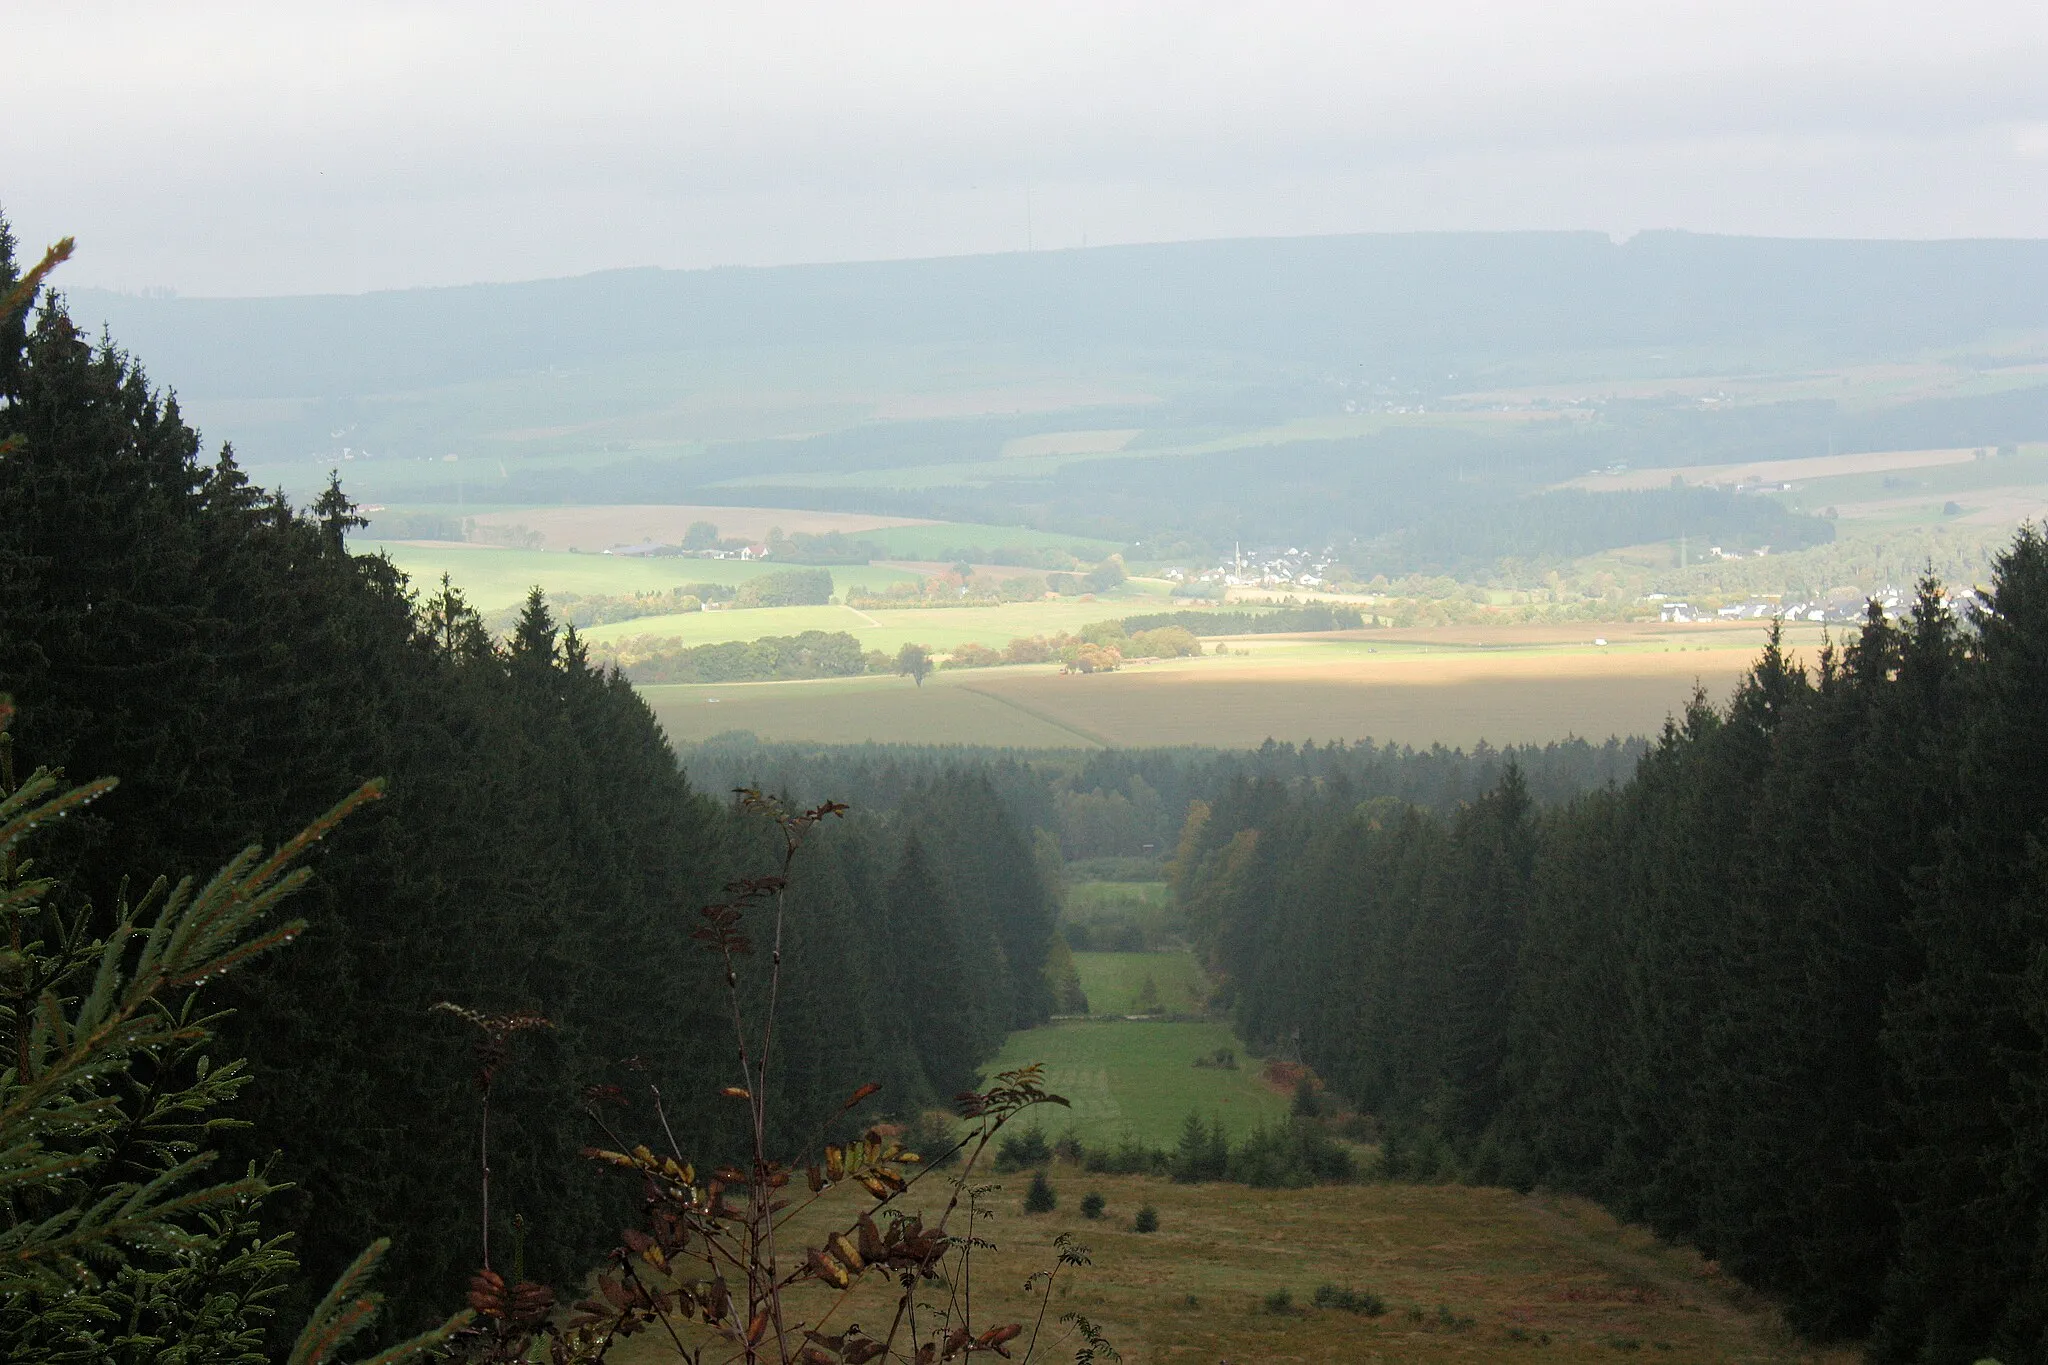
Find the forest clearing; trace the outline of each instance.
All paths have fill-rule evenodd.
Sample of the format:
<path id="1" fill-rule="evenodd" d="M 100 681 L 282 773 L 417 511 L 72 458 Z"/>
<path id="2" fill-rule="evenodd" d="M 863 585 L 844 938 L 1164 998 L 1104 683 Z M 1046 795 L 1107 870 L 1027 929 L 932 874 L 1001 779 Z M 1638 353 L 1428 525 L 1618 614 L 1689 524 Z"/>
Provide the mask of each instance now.
<path id="1" fill-rule="evenodd" d="M 1818 1350 L 1787 1331 L 1775 1307 L 1688 1249 L 1668 1245 L 1579 1198 L 1467 1185 L 1373 1181 L 1282 1190 L 1088 1171 L 1076 1160 L 1055 1159 L 1041 1167 L 1058 1200 L 1051 1213 L 1024 1213 L 1021 1200 L 1035 1172 L 977 1170 L 993 1220 L 977 1224 L 989 1244 L 976 1249 L 971 1289 L 980 1323 L 1023 1322 L 1028 1333 L 1044 1303 L 1044 1343 L 1067 1341 L 1063 1314 L 1079 1311 L 1099 1326 L 1129 1365 L 1231 1361 L 1610 1361 L 1641 1353 L 1672 1362 L 1850 1362 L 1854 1350 Z M 1013 1033 L 989 1072 L 1041 1061 L 1050 1088 L 1073 1106 L 1038 1108 L 1017 1121 L 1021 1135 L 1073 1140 L 1090 1152 L 1129 1142 L 1169 1149 L 1191 1111 L 1240 1138 L 1252 1128 L 1284 1123 L 1291 1102 L 1223 1021 L 1065 1021 Z M 791 1292 L 792 1313 L 833 1313 L 817 1327 L 833 1334 L 857 1323 L 876 1336 L 894 1312 L 895 1288 L 885 1280 L 866 1280 L 843 1304 L 811 1287 Z M 1092 991 L 1143 970 L 1186 984 L 1199 976 L 1185 953 L 1079 954 L 1075 958 Z M 1060 1270 L 1049 1304 L 1025 1282 L 1054 1264 L 1063 1235 L 1086 1248 L 1093 1264 Z M 800 1240 L 813 1241 L 841 1214 L 829 1198 L 790 1225 Z M 652 1335 L 613 1353 L 625 1365 L 668 1358 Z M 1139 1209 L 1156 1214 L 1156 1231 L 1135 1230 Z M 1088 1195 L 1103 1201 L 1094 1218 L 1082 1209 Z M 935 1282 L 924 1297 L 943 1300 L 949 1291 Z M 1227 1053 L 1232 1066 L 1195 1065 Z"/>

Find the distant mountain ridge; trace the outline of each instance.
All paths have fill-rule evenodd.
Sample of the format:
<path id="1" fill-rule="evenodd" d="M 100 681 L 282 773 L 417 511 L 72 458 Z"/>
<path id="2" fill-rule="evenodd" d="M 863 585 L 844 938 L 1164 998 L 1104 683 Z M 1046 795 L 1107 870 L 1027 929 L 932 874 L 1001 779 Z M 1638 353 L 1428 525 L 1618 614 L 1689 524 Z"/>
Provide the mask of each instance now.
<path id="1" fill-rule="evenodd" d="M 1291 365 L 1436 367 L 1530 353 L 1647 346 L 1722 347 L 1790 344 L 1842 359 L 1969 343 L 2003 332 L 2048 327 L 2048 240 L 1875 241 L 1742 238 L 1660 230 L 1616 243 L 1595 232 L 1411 234 L 1227 240 L 885 262 L 687 270 L 625 269 L 565 279 L 271 299 L 143 298 L 90 289 L 68 295 L 72 313 L 150 360 L 153 377 L 200 398 L 269 398 L 374 393 L 464 382 L 510 372 L 690 350 L 815 345 L 1014 344 L 1055 349 L 1103 345 L 1253 354 Z"/>

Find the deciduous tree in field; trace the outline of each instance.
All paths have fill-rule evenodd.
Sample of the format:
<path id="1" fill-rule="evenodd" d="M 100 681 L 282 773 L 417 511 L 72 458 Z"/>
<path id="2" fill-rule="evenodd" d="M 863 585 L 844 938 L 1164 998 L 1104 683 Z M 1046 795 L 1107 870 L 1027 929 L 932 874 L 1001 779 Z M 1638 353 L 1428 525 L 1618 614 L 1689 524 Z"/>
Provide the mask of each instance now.
<path id="1" fill-rule="evenodd" d="M 922 681 L 933 671 L 931 652 L 926 646 L 914 643 L 906 643 L 899 650 L 895 658 L 895 671 L 900 675 L 910 676 L 921 688 Z"/>

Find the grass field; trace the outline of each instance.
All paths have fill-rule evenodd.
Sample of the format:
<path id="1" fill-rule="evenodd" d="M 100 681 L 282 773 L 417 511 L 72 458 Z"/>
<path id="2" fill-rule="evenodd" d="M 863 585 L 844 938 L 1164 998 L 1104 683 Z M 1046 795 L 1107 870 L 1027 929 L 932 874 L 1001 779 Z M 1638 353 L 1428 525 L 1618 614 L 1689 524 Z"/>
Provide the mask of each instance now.
<path id="1" fill-rule="evenodd" d="M 723 537 L 765 540 L 771 528 L 790 534 L 839 532 L 869 536 L 881 527 L 900 525 L 908 519 L 857 514 L 754 507 L 669 504 L 507 508 L 474 516 L 479 526 L 522 527 L 543 536 L 545 549 L 599 551 L 618 546 L 644 543 L 679 544 L 689 525 L 700 520 L 714 524 Z"/>
<path id="2" fill-rule="evenodd" d="M 854 743 L 959 744 L 1059 748 L 1102 746 L 1101 738 L 1028 713 L 979 692 L 946 684 L 940 675 L 918 689 L 902 678 L 867 677 L 828 681 L 715 685 L 650 685 L 639 688 L 672 742 L 693 742 L 731 731 L 750 731 L 764 739 Z"/>
<path id="3" fill-rule="evenodd" d="M 912 641 L 943 652 L 971 642 L 999 648 L 1013 638 L 1076 632 L 1081 626 L 1155 608 L 1149 601 L 1105 597 L 1085 602 L 1075 599 L 1046 600 L 979 607 L 929 609 L 773 608 L 649 617 L 592 628 L 587 637 L 597 643 L 643 635 L 677 639 L 688 645 L 789 634 L 802 629 L 844 630 L 857 636 L 865 648 L 892 651 Z M 869 566 L 849 573 L 916 578 L 908 571 Z M 834 568 L 835 584 L 843 570 Z"/>
<path id="4" fill-rule="evenodd" d="M 1369 1183 L 1285 1191 L 1096 1174 L 1059 1162 L 1048 1172 L 1060 1203 L 1050 1215 L 1023 1215 L 1024 1174 L 993 1177 L 995 1219 L 975 1226 L 993 1246 L 975 1251 L 976 1323 L 1032 1322 L 1041 1307 L 1025 1278 L 1053 1263 L 1055 1236 L 1068 1233 L 1090 1250 L 1093 1265 L 1063 1273 L 1049 1306 L 1036 1360 L 1067 1360 L 1077 1344 L 1058 1335 L 1060 1314 L 1077 1310 L 1099 1323 L 1129 1365 L 1207 1365 L 1211 1362 L 1614 1361 L 1638 1354 L 1675 1362 L 1853 1362 L 1853 1348 L 1819 1351 L 1789 1335 L 1774 1310 L 1688 1250 L 1666 1246 L 1581 1200 L 1494 1189 Z M 1170 1144 L 1188 1110 L 1219 1116 L 1233 1132 L 1284 1115 L 1288 1099 L 1260 1083 L 1253 1064 L 1234 1072 L 1193 1068 L 1192 1058 L 1220 1047 L 1242 1048 L 1221 1023 L 1066 1023 L 1015 1033 L 989 1070 L 1043 1061 L 1050 1089 L 1073 1100 L 1073 1111 L 1050 1107 L 1020 1121 L 1055 1139 L 1070 1126 L 1085 1143 L 1112 1143 L 1126 1131 L 1153 1145 Z M 792 1292 L 790 1312 L 833 1332 L 854 1321 L 878 1334 L 894 1313 L 894 1285 L 875 1275 L 840 1306 L 810 1288 Z M 856 1192 L 798 1215 L 784 1235 L 814 1246 L 828 1226 L 844 1227 L 867 1196 Z M 1322 1284 L 1379 1296 L 1385 1311 L 1372 1316 L 1313 1304 Z M 627 1342 L 612 1359 L 631 1365 L 670 1359 L 657 1332 Z M 910 1195 L 908 1208 L 935 1210 L 945 1201 L 944 1172 Z M 1131 1219 L 1145 1205 L 1157 1210 L 1158 1231 L 1138 1235 Z M 1078 1206 L 1090 1191 L 1104 1196 L 1104 1217 L 1085 1220 Z"/>
<path id="5" fill-rule="evenodd" d="M 1014 547 L 1051 548 L 1070 552 L 1085 560 L 1099 560 L 1120 547 L 1115 542 L 1031 529 L 850 513 L 763 507 L 671 504 L 544 507 L 502 507 L 473 516 L 480 526 L 525 529 L 542 535 L 545 550 L 560 551 L 577 548 L 587 552 L 640 543 L 678 544 L 689 525 L 699 520 L 713 523 L 723 537 L 765 540 L 775 528 L 787 534 L 839 532 L 881 547 L 886 558 L 923 559 L 954 551 Z"/>
<path id="6" fill-rule="evenodd" d="M 1026 1276 L 1053 1263 L 1055 1236 L 1067 1232 L 1091 1251 L 1093 1265 L 1059 1275 L 1035 1359 L 1070 1360 L 1076 1347 L 1058 1318 L 1075 1310 L 1098 1322 L 1128 1365 L 1205 1365 L 1281 1361 L 1341 1365 L 1389 1362 L 1613 1362 L 1635 1358 L 1685 1365 L 1853 1364 L 1854 1348 L 1818 1349 L 1792 1338 L 1772 1309 L 1689 1251 L 1667 1247 L 1581 1200 L 1461 1187 L 1366 1185 L 1277 1192 L 1096 1175 L 1057 1165 L 1050 1175 L 1060 1203 L 1050 1215 L 1022 1214 L 1023 1176 L 1004 1177 L 995 1219 L 976 1227 L 995 1247 L 975 1254 L 975 1325 L 1034 1321 L 1041 1301 L 1023 1290 Z M 893 1315 L 896 1289 L 886 1277 L 870 1276 L 825 1327 L 832 1332 L 853 1321 L 880 1335 Z M 1374 1293 L 1387 1305 L 1378 1317 L 1309 1305 L 1322 1284 Z M 622 1365 L 649 1365 L 674 1358 L 655 1331 L 630 1340 L 611 1357 Z M 792 1313 L 817 1322 L 830 1302 L 815 1290 L 794 1293 Z M 1159 1231 L 1145 1236 L 1130 1231 L 1134 1211 L 1149 1203 L 1159 1214 Z M 814 1244 L 827 1223 L 822 1209 L 795 1222 L 792 1232 Z M 1104 1217 L 1087 1221 L 1077 1207 L 1089 1190 L 1105 1196 Z M 1281 1289 L 1292 1297 L 1289 1311 L 1270 1312 L 1263 1301 Z M 943 1204 L 937 1182 L 913 1207 Z"/>
<path id="7" fill-rule="evenodd" d="M 1067 885 L 1066 894 L 1069 909 L 1075 912 L 1096 912 L 1133 906 L 1155 908 L 1164 906 L 1168 897 L 1167 884 L 1160 881 L 1077 881 Z"/>
<path id="8" fill-rule="evenodd" d="M 1385 642 L 1264 639 L 1243 642 L 1249 657 L 1186 659 L 1093 676 L 1063 675 L 1048 667 L 942 671 L 918 688 L 899 678 L 643 688 L 672 739 L 686 743 L 731 730 L 750 730 L 766 740 L 970 743 L 1072 747 L 1195 744 L 1251 747 L 1263 742 L 1370 738 L 1417 745 L 1528 742 L 1653 732 L 1685 705 L 1696 683 L 1723 700 L 1757 654 L 1761 630 L 1707 629 L 1691 632 L 1616 631 L 1606 649 L 1546 637 L 1508 648 L 1509 631 L 1375 632 Z M 1810 654 L 1817 632 L 1790 636 L 1799 653 Z"/>
<path id="9" fill-rule="evenodd" d="M 1598 491 L 1645 490 L 1668 486 L 1674 477 L 1688 482 L 1724 485 L 1760 481 L 1803 481 L 1840 476 L 1877 473 L 1971 463 L 1974 459 L 1974 448 L 1855 453 L 1730 464 L 1646 468 L 1612 474 L 1592 474 L 1573 479 L 1559 486 Z"/>
<path id="10" fill-rule="evenodd" d="M 1152 1147 L 1172 1145 L 1188 1112 L 1219 1119 L 1235 1138 L 1261 1123 L 1283 1120 L 1291 1099 L 1259 1080 L 1259 1069 L 1226 1023 L 1207 1021 L 1143 1022 L 1120 1020 L 1066 1021 L 1011 1034 L 1001 1054 L 983 1069 L 990 1073 L 1035 1062 L 1045 1064 L 1051 1088 L 1072 1100 L 1072 1110 L 1047 1111 L 1043 1125 L 1049 1139 L 1071 1128 L 1086 1145 L 1113 1145 L 1127 1134 Z M 1194 1060 L 1227 1048 L 1239 1053 L 1239 1069 L 1195 1068 Z M 1112 957 L 1163 955 L 1087 955 Z"/>
<path id="11" fill-rule="evenodd" d="M 1152 983 L 1152 998 L 1168 1014 L 1204 1011 L 1211 986 L 1192 954 L 1185 952 L 1082 952 L 1073 954 L 1082 987 L 1093 1015 L 1128 1015 L 1142 1011 L 1145 982 Z"/>
<path id="12" fill-rule="evenodd" d="M 567 593 L 619 595 L 667 589 L 689 582 L 737 583 L 791 566 L 771 563 L 677 558 L 628 557 L 510 549 L 449 543 L 355 541 L 350 544 L 355 553 L 386 553 L 422 593 L 433 590 L 444 571 L 477 608 L 487 612 L 518 604 L 536 584 L 552 595 Z M 836 592 L 854 584 L 879 589 L 896 582 L 916 581 L 916 574 L 875 565 L 832 567 Z"/>

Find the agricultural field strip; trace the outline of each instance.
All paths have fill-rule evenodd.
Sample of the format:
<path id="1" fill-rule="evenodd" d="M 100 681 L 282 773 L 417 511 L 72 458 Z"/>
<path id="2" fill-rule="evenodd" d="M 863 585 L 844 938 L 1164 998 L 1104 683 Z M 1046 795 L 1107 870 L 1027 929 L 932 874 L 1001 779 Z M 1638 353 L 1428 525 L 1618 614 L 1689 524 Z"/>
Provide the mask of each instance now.
<path id="1" fill-rule="evenodd" d="M 588 551 L 648 542 L 677 543 L 690 524 L 702 520 L 716 524 L 722 536 L 765 539 L 769 530 L 776 527 L 788 534 L 840 532 L 850 535 L 889 527 L 929 524 L 925 519 L 737 506 L 649 504 L 518 508 L 476 514 L 474 520 L 481 526 L 503 528 L 522 527 L 543 536 L 547 550 L 565 550 L 574 545 Z"/>
<path id="2" fill-rule="evenodd" d="M 1060 717 L 1045 709 L 985 687 L 976 687 L 963 681 L 961 690 L 978 695 L 1065 732 L 1090 744 L 1105 747 L 1115 747 L 1115 741 Z"/>
<path id="3" fill-rule="evenodd" d="M 1651 733 L 1684 707 L 1695 684 L 1723 697 L 1754 659 L 1751 652 L 1731 650 L 1581 661 L 1526 659 L 1518 672 L 1499 671 L 1508 660 L 1376 661 L 1372 673 L 1277 663 L 1227 674 L 1146 670 L 1072 678 L 1029 667 L 939 674 L 919 689 L 893 678 L 649 687 L 641 689 L 672 740 L 685 743 L 740 729 L 765 739 L 823 743 L 965 743 L 1057 748 L 1096 747 L 1082 733 L 1119 746 L 1195 744 L 1254 748 L 1268 738 L 1468 745 Z M 1600 665 L 1592 669 L 1525 666 L 1579 662 Z M 1472 663 L 1494 664 L 1490 671 L 1473 672 Z"/>
<path id="4" fill-rule="evenodd" d="M 1975 462 L 1975 448 L 1857 453 L 1732 464 L 1642 468 L 1614 474 L 1588 474 L 1560 483 L 1554 487 L 1602 491 L 1648 490 L 1668 486 L 1675 477 L 1690 483 L 1729 485 L 1748 482 L 1783 482 L 1937 467 Z"/>
<path id="5" fill-rule="evenodd" d="M 448 542 L 389 542 L 353 539 L 350 548 L 358 553 L 384 553 L 411 579 L 414 589 L 423 594 L 433 591 L 444 572 L 480 610 L 493 611 L 518 604 L 535 585 L 554 596 L 570 593 L 586 596 L 663 592 L 694 581 L 733 584 L 791 567 L 783 563 L 679 558 L 634 557 L 521 550 Z M 894 583 L 917 582 L 916 575 L 872 565 L 831 567 L 837 591 L 855 585 L 881 590 Z"/>
<path id="6" fill-rule="evenodd" d="M 849 630 L 865 647 L 892 650 L 913 641 L 943 653 L 970 642 L 1000 648 L 1012 639 L 1073 633 L 1092 623 L 1177 609 L 1171 602 L 1124 598 L 1089 602 L 1045 601 L 986 607 L 917 609 L 817 607 L 768 608 L 646 617 L 593 627 L 583 633 L 594 643 L 611 643 L 641 635 L 690 645 L 742 641 L 812 629 Z M 1559 639 L 1555 628 L 1497 627 L 1472 640 L 1468 632 L 1435 638 L 1412 632 L 1357 631 L 1223 637 L 1234 649 L 1311 651 L 1320 657 L 1453 653 L 1636 652 L 1674 647 L 1759 648 L 1765 631 L 1760 623 L 1666 627 L 1647 637 L 1635 630 L 1589 623 L 1575 628 L 1575 638 Z M 1205 639 L 1205 648 L 1213 650 L 1217 639 Z M 1596 637 L 1609 639 L 1607 646 L 1594 645 Z"/>

